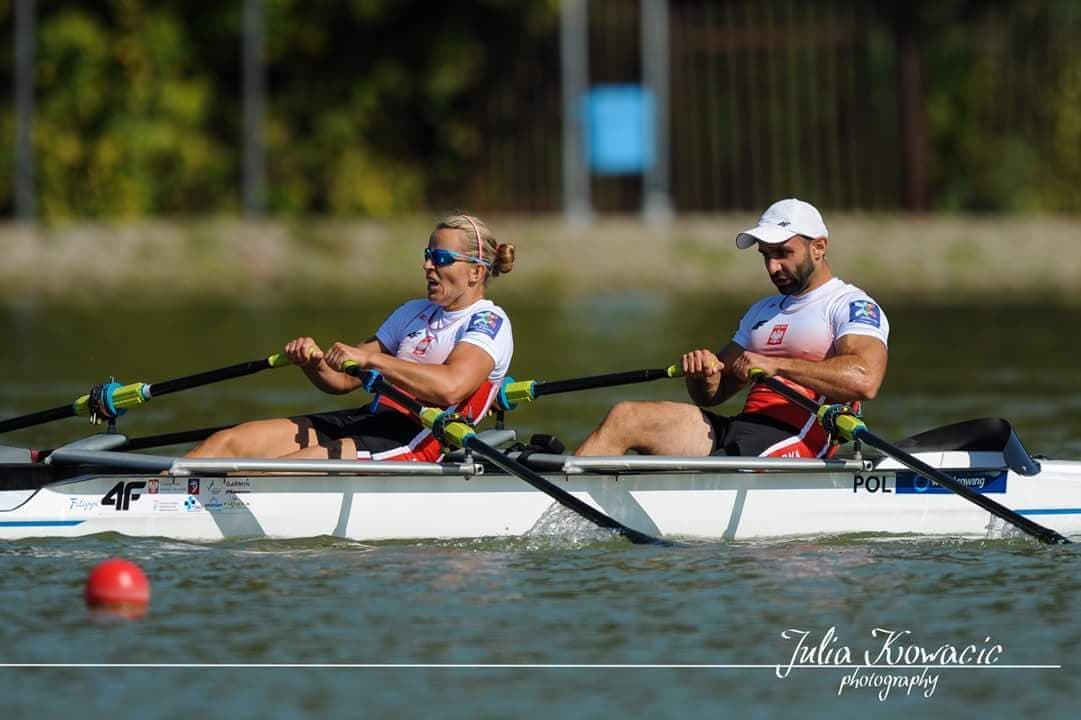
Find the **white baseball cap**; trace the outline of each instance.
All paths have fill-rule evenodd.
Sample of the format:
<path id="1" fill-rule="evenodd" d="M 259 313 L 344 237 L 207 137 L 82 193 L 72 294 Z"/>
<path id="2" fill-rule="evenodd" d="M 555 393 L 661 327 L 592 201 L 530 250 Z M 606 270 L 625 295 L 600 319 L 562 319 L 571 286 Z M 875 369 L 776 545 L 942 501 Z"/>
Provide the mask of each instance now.
<path id="1" fill-rule="evenodd" d="M 756 226 L 738 234 L 736 240 L 737 248 L 744 249 L 752 247 L 760 241 L 771 244 L 784 243 L 796 234 L 811 238 L 828 237 L 828 230 L 819 211 L 811 204 L 795 198 L 789 198 L 773 203 L 760 217 Z"/>

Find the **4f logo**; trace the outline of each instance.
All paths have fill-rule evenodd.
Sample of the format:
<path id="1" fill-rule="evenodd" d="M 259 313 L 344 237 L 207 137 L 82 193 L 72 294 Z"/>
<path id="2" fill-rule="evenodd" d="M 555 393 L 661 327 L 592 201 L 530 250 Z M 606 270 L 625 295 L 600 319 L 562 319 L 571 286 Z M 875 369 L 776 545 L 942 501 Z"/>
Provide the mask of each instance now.
<path id="1" fill-rule="evenodd" d="M 137 491 L 145 488 L 147 484 L 145 481 L 137 481 L 125 482 L 121 481 L 111 488 L 101 501 L 102 506 L 115 506 L 115 510 L 120 511 L 125 511 L 129 510 L 131 502 L 138 499 L 141 495 Z"/>

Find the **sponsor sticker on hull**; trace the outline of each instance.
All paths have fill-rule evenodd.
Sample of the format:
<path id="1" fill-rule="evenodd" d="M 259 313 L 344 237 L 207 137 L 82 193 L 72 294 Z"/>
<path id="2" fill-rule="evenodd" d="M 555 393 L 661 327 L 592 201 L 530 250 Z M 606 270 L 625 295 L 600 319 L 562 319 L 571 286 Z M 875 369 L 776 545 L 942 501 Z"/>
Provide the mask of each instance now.
<path id="1" fill-rule="evenodd" d="M 1007 486 L 1007 470 L 980 471 L 962 470 L 960 471 L 945 471 L 949 476 L 961 484 L 976 492 L 983 494 L 1001 494 L 1006 492 Z M 897 472 L 896 477 L 896 487 L 895 491 L 899 494 L 949 494 L 953 492 L 913 472 Z"/>

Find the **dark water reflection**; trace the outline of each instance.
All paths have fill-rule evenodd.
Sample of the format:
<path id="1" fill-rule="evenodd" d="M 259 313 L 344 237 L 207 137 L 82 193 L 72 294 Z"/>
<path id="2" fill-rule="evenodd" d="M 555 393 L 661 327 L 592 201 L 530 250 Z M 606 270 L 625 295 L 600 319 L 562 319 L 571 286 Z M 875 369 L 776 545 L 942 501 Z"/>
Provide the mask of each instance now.
<path id="1" fill-rule="evenodd" d="M 885 437 L 898 437 L 941 423 L 987 415 L 1007 416 L 1034 451 L 1061 457 L 1081 454 L 1081 375 L 1077 371 L 1081 340 L 1073 330 L 1081 320 L 1081 308 L 1046 304 L 927 306 L 899 300 L 885 304 L 892 326 L 890 369 L 879 398 L 867 407 L 870 425 Z M 124 382 L 161 380 L 271 354 L 290 337 L 306 333 L 327 344 L 335 340 L 358 341 L 369 336 L 396 303 L 380 298 L 353 305 L 251 307 L 242 305 L 168 308 L 127 306 L 105 310 L 46 307 L 0 308 L 0 330 L 9 343 L 0 358 L 0 417 L 67 403 L 110 374 Z M 531 303 L 515 300 L 505 303 L 514 321 L 516 350 L 512 373 L 516 378 L 551 379 L 670 364 L 687 348 L 719 346 L 732 335 L 744 304 L 715 299 L 613 293 L 573 302 Z M 160 399 L 130 413 L 120 421 L 129 434 L 136 435 L 349 405 L 364 398 L 337 398 L 319 394 L 293 369 L 284 369 Z M 510 419 L 525 432 L 556 432 L 573 445 L 621 398 L 683 399 L 678 381 L 553 396 L 518 410 Z M 76 419 L 6 436 L 6 442 L 41 446 L 77 436 L 86 429 Z"/>

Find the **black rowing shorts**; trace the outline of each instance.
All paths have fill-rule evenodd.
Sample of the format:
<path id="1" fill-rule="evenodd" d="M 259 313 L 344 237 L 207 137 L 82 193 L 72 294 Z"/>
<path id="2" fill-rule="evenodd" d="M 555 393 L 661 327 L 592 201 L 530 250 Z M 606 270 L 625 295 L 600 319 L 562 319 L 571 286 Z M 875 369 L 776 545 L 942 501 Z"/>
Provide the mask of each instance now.
<path id="1" fill-rule="evenodd" d="M 358 451 L 365 451 L 373 456 L 404 447 L 408 449 L 409 444 L 424 430 L 419 422 L 399 412 L 389 411 L 371 413 L 368 405 L 358 408 L 313 414 L 306 416 L 316 431 L 335 440 L 350 438 L 356 443 Z"/>
<path id="2" fill-rule="evenodd" d="M 774 419 L 760 415 L 742 414 L 731 417 L 722 416 L 703 410 L 703 414 L 712 426 L 714 437 L 712 456 L 733 456 L 752 457 L 759 456 L 766 450 L 776 444 L 797 435 L 798 431 Z"/>

